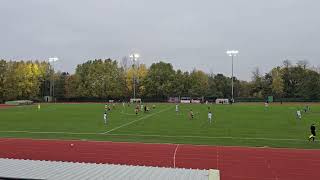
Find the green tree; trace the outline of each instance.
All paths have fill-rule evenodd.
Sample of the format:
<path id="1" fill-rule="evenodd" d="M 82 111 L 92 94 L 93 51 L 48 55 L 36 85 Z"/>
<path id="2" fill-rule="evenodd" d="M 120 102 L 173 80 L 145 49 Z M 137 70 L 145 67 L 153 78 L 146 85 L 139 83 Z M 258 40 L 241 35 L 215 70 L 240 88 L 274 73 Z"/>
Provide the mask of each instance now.
<path id="1" fill-rule="evenodd" d="M 123 72 L 121 68 L 119 68 L 117 62 L 110 59 L 105 60 L 97 59 L 99 60 L 88 61 L 82 64 L 77 66 L 76 73 L 76 77 L 79 81 L 78 91 L 78 95 L 84 97 L 93 97 L 106 98 L 108 97 L 113 98 L 122 97 L 124 94 L 125 84 L 125 77 Z"/>
<path id="2" fill-rule="evenodd" d="M 187 87 L 187 83 L 186 83 L 189 76 L 189 74 L 184 74 L 181 70 L 177 70 L 173 79 L 172 84 L 174 88 L 173 89 L 171 95 L 174 96 L 180 97 L 183 96 L 187 96 L 187 90 L 184 90 L 189 87 Z"/>
<path id="3" fill-rule="evenodd" d="M 252 73 L 251 91 L 252 96 L 258 98 L 263 98 L 263 78 L 261 74 L 260 75 L 260 71 L 259 68 L 255 68 L 255 69 Z"/>
<path id="4" fill-rule="evenodd" d="M 191 86 L 189 90 L 189 95 L 193 97 L 201 97 L 205 96 L 208 92 L 209 85 L 208 82 L 208 77 L 203 71 L 197 70 L 193 70 L 190 75 L 190 80 Z"/>
<path id="5" fill-rule="evenodd" d="M 208 75 L 208 90 L 206 96 L 211 98 L 215 98 L 219 97 L 217 93 L 217 87 L 214 77 L 215 79 L 215 75 L 212 73 Z"/>
<path id="6" fill-rule="evenodd" d="M 284 92 L 284 85 L 283 76 L 283 72 L 280 67 L 275 67 L 277 68 L 273 68 L 271 72 L 272 80 L 272 91 L 276 98 L 277 97 L 282 97 Z"/>
<path id="7" fill-rule="evenodd" d="M 305 75 L 303 79 L 303 81 L 301 85 L 302 88 L 300 88 L 299 96 L 300 96 L 307 99 L 320 99 L 320 76 L 317 72 L 310 70 L 306 70 Z"/>
<path id="8" fill-rule="evenodd" d="M 63 95 L 67 98 L 72 98 L 79 97 L 79 93 L 80 95 L 79 91 L 78 93 L 79 81 L 77 77 L 79 76 L 73 75 L 67 75 L 65 79 L 65 95 Z"/>
<path id="9" fill-rule="evenodd" d="M 168 97 L 174 94 L 173 87 L 174 89 L 173 83 L 175 76 L 175 72 L 171 64 L 169 63 L 160 62 L 158 63 L 153 63 L 150 67 L 146 78 L 143 83 L 144 83 L 146 95 L 148 97 L 157 97 L 161 98 Z"/>
<path id="10" fill-rule="evenodd" d="M 54 76 L 55 84 L 55 97 L 60 98 L 65 98 L 66 96 L 66 80 L 69 75 L 69 73 L 65 72 L 57 72 L 57 74 L 56 72 Z"/>
<path id="11" fill-rule="evenodd" d="M 216 92 L 217 97 L 222 98 L 231 98 L 231 78 L 229 78 L 225 76 L 222 74 L 217 74 L 214 78 L 214 83 L 216 86 L 217 94 Z"/>
<path id="12" fill-rule="evenodd" d="M 5 82 L 6 84 L 5 80 L 7 72 L 7 64 L 5 60 L 0 60 L 0 103 L 4 101 L 5 99 L 5 89 L 6 91 L 5 87 L 6 89 Z"/>

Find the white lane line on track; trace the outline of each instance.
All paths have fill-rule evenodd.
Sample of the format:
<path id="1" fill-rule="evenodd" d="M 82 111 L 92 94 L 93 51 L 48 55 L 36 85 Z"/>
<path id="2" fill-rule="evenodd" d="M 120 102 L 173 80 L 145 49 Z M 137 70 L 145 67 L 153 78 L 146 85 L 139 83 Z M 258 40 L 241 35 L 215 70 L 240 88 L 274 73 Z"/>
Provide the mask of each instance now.
<path id="1" fill-rule="evenodd" d="M 174 168 L 176 168 L 176 155 L 179 145 L 178 143 L 177 145 L 174 152 L 173 160 L 174 164 Z"/>
<path id="2" fill-rule="evenodd" d="M 142 120 L 145 119 L 146 119 L 157 114 L 161 113 L 170 109 L 172 107 L 168 107 L 168 108 L 162 110 L 154 113 L 152 114 L 147 115 L 142 117 L 138 119 L 124 124 L 112 129 L 107 131 L 103 133 L 100 134 L 107 134 L 111 132 L 121 128 L 129 125 Z"/>
<path id="3" fill-rule="evenodd" d="M 217 146 L 216 152 L 217 150 L 216 157 L 217 155 L 216 161 L 217 165 L 217 169 L 219 169 L 219 146 Z"/>

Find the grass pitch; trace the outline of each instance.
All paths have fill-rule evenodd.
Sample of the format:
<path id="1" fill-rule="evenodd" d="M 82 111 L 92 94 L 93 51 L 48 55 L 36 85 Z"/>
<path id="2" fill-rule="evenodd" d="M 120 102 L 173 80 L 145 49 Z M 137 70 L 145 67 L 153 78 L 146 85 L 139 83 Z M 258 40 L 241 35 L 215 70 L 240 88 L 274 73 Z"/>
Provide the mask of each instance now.
<path id="1" fill-rule="evenodd" d="M 305 148 L 320 148 L 320 142 L 311 143 L 306 139 L 310 134 L 309 128 L 312 123 L 319 125 L 320 115 L 320 104 L 311 104 L 311 111 L 302 114 L 302 120 L 298 120 L 295 114 L 297 110 L 301 110 L 305 104 L 272 104 L 266 109 L 263 103 L 252 103 L 250 104 L 216 105 L 194 104 L 180 104 L 180 109 L 179 113 L 175 113 L 175 104 L 156 104 L 156 108 L 146 113 L 141 112 L 136 116 L 134 112 L 135 105 L 122 107 L 122 104 L 117 104 L 115 108 L 110 111 L 108 124 L 106 127 L 103 120 L 104 104 L 41 104 L 41 111 L 35 106 L 23 106 L 11 108 L 0 109 L 0 137 L 30 138 L 53 139 L 76 139 L 114 141 L 127 141 L 157 143 L 180 143 L 212 145 L 247 146 Z M 208 106 L 213 113 L 213 123 L 210 124 L 207 118 Z M 191 108 L 195 115 L 194 119 L 190 120 L 188 114 Z M 147 104 L 151 108 L 153 104 Z"/>

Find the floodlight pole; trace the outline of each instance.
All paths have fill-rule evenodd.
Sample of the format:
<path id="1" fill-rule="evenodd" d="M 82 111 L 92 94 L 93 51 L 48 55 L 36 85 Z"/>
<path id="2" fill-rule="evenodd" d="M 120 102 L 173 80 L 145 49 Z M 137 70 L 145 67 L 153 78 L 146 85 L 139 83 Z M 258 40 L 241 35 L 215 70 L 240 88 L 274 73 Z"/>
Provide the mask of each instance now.
<path id="1" fill-rule="evenodd" d="M 133 54 L 129 56 L 132 58 L 133 62 L 133 82 L 134 80 L 133 85 L 133 98 L 136 99 L 136 81 L 135 72 L 136 74 L 135 69 L 135 67 L 137 58 L 139 58 L 139 54 L 133 53 Z"/>
<path id="2" fill-rule="evenodd" d="M 234 71 L 233 73 L 234 69 L 233 65 L 234 63 L 234 62 L 233 58 L 234 60 L 234 55 L 232 55 L 232 104 L 234 101 L 234 77 L 233 79 L 234 75 Z"/>
<path id="3" fill-rule="evenodd" d="M 233 50 L 225 52 L 230 56 L 231 56 L 232 60 L 232 77 L 231 75 L 232 81 L 232 88 L 231 93 L 232 97 L 231 101 L 234 102 L 234 56 L 235 56 L 240 52 L 237 50 Z"/>
<path id="4" fill-rule="evenodd" d="M 55 82 L 54 77 L 54 62 L 53 60 L 53 65 L 52 66 L 53 70 L 52 81 L 52 97 L 54 102 L 55 102 L 54 93 Z"/>
<path id="5" fill-rule="evenodd" d="M 133 82 L 134 80 L 133 87 L 133 96 L 135 100 L 136 98 L 136 87 L 135 72 L 135 56 L 133 53 Z"/>
<path id="6" fill-rule="evenodd" d="M 57 102 L 55 100 L 54 89 L 55 85 L 54 80 L 54 65 L 55 61 L 56 61 L 60 60 L 56 57 L 52 58 L 49 58 L 49 63 L 52 62 L 52 68 L 53 72 L 52 79 L 52 97 L 54 102 Z"/>

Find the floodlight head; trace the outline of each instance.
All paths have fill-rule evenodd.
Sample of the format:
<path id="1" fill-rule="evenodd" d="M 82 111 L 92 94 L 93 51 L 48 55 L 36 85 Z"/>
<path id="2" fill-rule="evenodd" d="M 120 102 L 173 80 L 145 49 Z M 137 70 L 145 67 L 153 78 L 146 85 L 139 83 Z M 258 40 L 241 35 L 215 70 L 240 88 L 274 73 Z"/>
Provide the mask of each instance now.
<path id="1" fill-rule="evenodd" d="M 230 56 L 235 56 L 240 52 L 237 50 L 229 50 L 225 52 Z"/>
<path id="2" fill-rule="evenodd" d="M 135 61 L 141 56 L 139 54 L 135 53 L 134 53 L 130 55 L 130 58 L 134 59 L 132 60 Z"/>
<path id="3" fill-rule="evenodd" d="M 57 57 L 51 57 L 53 58 L 49 58 L 49 62 L 55 62 L 59 60 Z"/>

